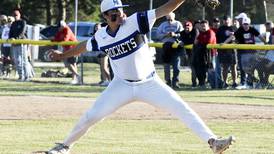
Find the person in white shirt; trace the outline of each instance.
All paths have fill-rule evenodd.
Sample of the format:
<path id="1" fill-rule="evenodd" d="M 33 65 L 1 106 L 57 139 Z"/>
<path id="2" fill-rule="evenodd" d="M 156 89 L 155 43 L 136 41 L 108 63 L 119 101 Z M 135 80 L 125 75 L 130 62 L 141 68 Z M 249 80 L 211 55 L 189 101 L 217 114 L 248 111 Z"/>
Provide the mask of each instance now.
<path id="1" fill-rule="evenodd" d="M 214 153 L 220 153 L 229 147 L 233 140 L 233 136 L 223 139 L 218 139 L 216 135 L 210 130 L 202 120 L 177 93 L 163 82 L 157 74 L 153 63 L 153 59 L 150 52 L 147 39 L 145 35 L 150 30 L 157 19 L 166 15 L 173 11 L 182 4 L 185 0 L 170 0 L 159 8 L 142 12 L 137 12 L 127 18 L 122 8 L 128 6 L 122 4 L 120 0 L 103 0 L 101 3 L 101 11 L 108 25 L 98 30 L 92 38 L 85 42 L 80 43 L 79 45 L 65 53 L 53 50 L 49 57 L 54 60 L 59 60 L 88 51 L 103 51 L 109 56 L 111 65 L 114 73 L 114 77 L 110 84 L 98 98 L 95 103 L 81 118 L 67 138 L 62 143 L 58 144 L 47 152 L 49 154 L 67 154 L 75 142 L 87 132 L 90 127 L 123 106 L 133 101 L 141 101 L 166 110 L 171 113 L 183 122 L 196 134 L 204 141 L 210 145 Z"/>
<path id="2" fill-rule="evenodd" d="M 175 13 L 171 12 L 166 17 L 166 21 L 160 24 L 160 25 L 157 30 L 157 35 L 161 42 L 165 43 L 163 47 L 163 56 L 162 56 L 164 64 L 164 73 L 166 84 L 174 88 L 174 89 L 178 89 L 180 88 L 179 83 L 179 77 L 181 60 L 180 57 L 182 54 L 181 49 L 173 48 L 170 46 L 174 43 L 178 42 L 178 40 L 180 36 L 180 32 L 183 31 L 183 27 L 180 21 L 175 20 Z M 170 66 L 172 66 L 173 74 L 172 79 L 170 74 L 171 70 Z"/>
<path id="3" fill-rule="evenodd" d="M 2 71 L 5 76 L 8 77 L 10 76 L 10 73 L 12 69 L 12 65 L 11 44 L 6 43 L 2 43 L 4 44 L 1 44 L 1 54 L 3 65 Z M 4 23 L 2 31 L 1 39 L 5 40 L 9 38 L 9 34 L 11 25 L 15 20 L 14 17 L 10 16 L 3 18 L 3 23 Z"/>

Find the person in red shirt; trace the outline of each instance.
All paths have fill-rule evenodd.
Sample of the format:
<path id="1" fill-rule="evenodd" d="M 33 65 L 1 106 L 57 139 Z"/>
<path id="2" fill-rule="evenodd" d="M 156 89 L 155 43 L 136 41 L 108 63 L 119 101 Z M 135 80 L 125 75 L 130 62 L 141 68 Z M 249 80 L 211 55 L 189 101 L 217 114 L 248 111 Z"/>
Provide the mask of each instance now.
<path id="1" fill-rule="evenodd" d="M 196 39 L 194 43 L 193 55 L 192 64 L 195 70 L 199 83 L 199 87 L 201 88 L 205 88 L 206 73 L 208 68 L 212 66 L 211 61 L 211 59 L 212 55 L 216 54 L 216 49 L 211 49 L 211 52 L 208 51 L 206 47 L 207 44 L 216 44 L 216 36 L 214 31 L 210 29 L 209 24 L 207 20 L 203 20 L 202 22 L 201 20 L 201 28 L 200 33 Z"/>
<path id="2" fill-rule="evenodd" d="M 54 38 L 53 41 L 77 41 L 76 37 L 72 31 L 67 25 L 64 21 L 60 21 L 58 24 L 59 29 Z M 71 84 L 81 84 L 81 78 L 78 73 L 77 70 L 77 56 L 69 58 L 68 58 L 64 60 L 65 65 L 72 73 L 72 79 Z M 64 45 L 63 48 L 63 52 L 65 52 L 69 50 L 70 49 L 76 47 L 73 45 Z"/>

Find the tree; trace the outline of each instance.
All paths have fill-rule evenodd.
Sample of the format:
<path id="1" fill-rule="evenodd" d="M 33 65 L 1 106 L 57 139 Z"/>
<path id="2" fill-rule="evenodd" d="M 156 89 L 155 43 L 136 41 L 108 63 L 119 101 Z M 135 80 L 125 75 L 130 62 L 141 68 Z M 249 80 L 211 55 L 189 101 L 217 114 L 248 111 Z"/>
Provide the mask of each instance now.
<path id="1" fill-rule="evenodd" d="M 19 6 L 20 7 L 25 18 L 28 22 L 30 24 L 34 24 L 38 23 L 50 25 L 60 20 L 73 21 L 74 19 L 74 0 L 43 0 L 45 1 L 37 0 L 1 0 L 0 3 L 1 8 L 5 8 L 5 10 L 0 10 L 0 14 L 12 15 L 12 10 L 17 7 Z M 99 1 L 97 0 L 79 0 L 79 12 L 78 12 L 80 20 L 84 20 L 85 21 L 90 20 L 99 21 Z"/>
<path id="2" fill-rule="evenodd" d="M 50 25 L 55 23 L 60 20 L 73 21 L 74 19 L 74 8 L 75 0 L 0 0 L 0 14 L 4 14 L 11 15 L 14 8 L 19 6 L 22 10 L 25 17 L 28 21 L 29 24 L 34 24 L 38 23 Z M 253 23 L 263 23 L 265 19 L 263 4 L 263 1 L 255 0 L 234 0 L 234 14 L 236 15 L 242 12 L 246 12 L 251 18 Z M 78 15 L 79 21 L 100 21 L 100 0 L 79 0 L 79 7 Z M 202 18 L 202 8 L 194 5 L 193 1 L 185 1 L 185 4 L 181 6 L 175 11 L 176 15 L 176 19 L 180 21 L 189 20 L 194 21 Z M 216 10 L 212 10 L 206 7 L 206 17 L 210 22 L 215 17 L 221 17 L 229 14 L 230 10 L 230 0 L 220 0 L 221 4 Z M 137 11 L 143 11 L 148 9 L 150 0 L 141 0 L 135 1 L 127 0 L 123 0 L 123 4 L 128 4 L 132 7 L 124 8 L 125 12 L 129 15 Z M 274 5 L 274 0 L 266 0 L 268 9 L 268 15 L 269 19 L 274 19 L 274 10 L 272 9 Z M 166 0 L 153 0 L 153 8 L 156 8 L 166 2 Z M 156 26 L 161 22 L 162 22 L 164 18 L 156 21 Z"/>

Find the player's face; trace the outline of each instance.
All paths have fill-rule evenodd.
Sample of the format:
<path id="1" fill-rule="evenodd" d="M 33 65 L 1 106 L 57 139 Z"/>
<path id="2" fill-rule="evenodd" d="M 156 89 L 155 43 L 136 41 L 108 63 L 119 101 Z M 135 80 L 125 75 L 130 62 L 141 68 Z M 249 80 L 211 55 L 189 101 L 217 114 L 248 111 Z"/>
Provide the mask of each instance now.
<path id="1" fill-rule="evenodd" d="M 116 8 L 118 9 L 114 9 L 107 11 L 104 15 L 106 16 L 104 16 L 106 19 L 108 23 L 120 25 L 122 24 L 125 17 L 125 15 L 122 8 Z"/>

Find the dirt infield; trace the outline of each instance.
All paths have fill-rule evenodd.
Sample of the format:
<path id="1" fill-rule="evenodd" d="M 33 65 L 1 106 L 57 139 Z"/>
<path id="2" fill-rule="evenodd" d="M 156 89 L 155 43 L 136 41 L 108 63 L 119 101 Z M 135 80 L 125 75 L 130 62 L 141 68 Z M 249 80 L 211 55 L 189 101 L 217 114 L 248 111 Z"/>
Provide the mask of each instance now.
<path id="1" fill-rule="evenodd" d="M 28 96 L 0 96 L 0 120 L 10 120 L 33 119 L 43 119 L 54 118 L 58 119 L 65 118 L 77 118 L 86 110 L 91 106 L 94 101 L 89 98 L 79 98 L 57 97 Z M 274 121 L 274 107 L 268 106 L 260 106 L 238 105 L 221 104 L 199 103 L 188 103 L 203 119 L 208 120 L 224 119 L 229 120 L 259 120 Z M 166 112 L 152 106 L 139 102 L 135 102 L 125 106 L 110 116 L 110 118 L 115 119 L 172 119 L 173 117 Z"/>

